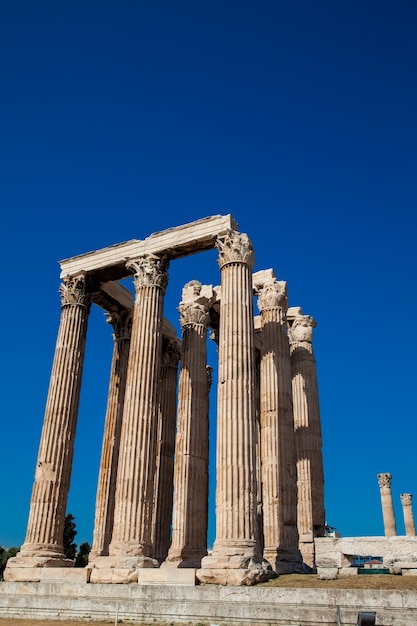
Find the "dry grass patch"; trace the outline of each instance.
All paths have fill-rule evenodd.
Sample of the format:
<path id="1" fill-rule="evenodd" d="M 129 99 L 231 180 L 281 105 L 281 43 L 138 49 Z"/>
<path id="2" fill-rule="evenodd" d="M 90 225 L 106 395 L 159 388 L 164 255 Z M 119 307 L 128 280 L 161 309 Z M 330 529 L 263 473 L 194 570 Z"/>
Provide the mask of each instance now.
<path id="1" fill-rule="evenodd" d="M 334 580 L 320 580 L 316 574 L 290 574 L 288 575 L 281 575 L 275 579 L 263 584 L 262 586 L 275 587 L 310 588 L 317 588 L 326 589 L 330 588 L 341 589 L 372 589 L 403 590 L 412 590 L 417 591 L 417 577 L 411 576 L 389 575 L 391 574 L 379 575 L 376 574 L 341 577 Z"/>

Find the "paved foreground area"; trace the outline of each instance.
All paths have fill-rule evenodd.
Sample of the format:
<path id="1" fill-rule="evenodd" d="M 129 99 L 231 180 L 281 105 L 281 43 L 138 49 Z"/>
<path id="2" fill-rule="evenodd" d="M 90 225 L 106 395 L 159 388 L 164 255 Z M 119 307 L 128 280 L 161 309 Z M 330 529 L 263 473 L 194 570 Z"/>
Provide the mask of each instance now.
<path id="1" fill-rule="evenodd" d="M 80 620 L 62 620 L 58 621 L 44 620 L 22 619 L 14 619 L 0 618 L 0 626 L 76 626 L 79 624 L 87 624 L 86 620 L 78 621 Z M 114 621 L 99 622 L 93 621 L 94 626 L 109 626 L 109 624 L 114 624 Z M 142 626 L 161 626 L 156 623 L 152 623 L 152 625 L 142 624 Z"/>

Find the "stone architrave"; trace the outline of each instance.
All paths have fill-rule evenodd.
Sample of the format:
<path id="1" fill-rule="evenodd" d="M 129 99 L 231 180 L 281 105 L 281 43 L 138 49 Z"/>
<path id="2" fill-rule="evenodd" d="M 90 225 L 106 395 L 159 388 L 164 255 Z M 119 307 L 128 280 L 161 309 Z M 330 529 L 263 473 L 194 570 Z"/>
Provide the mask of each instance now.
<path id="1" fill-rule="evenodd" d="M 254 381 L 255 371 L 252 270 L 253 262 L 253 249 L 248 236 L 234 231 L 229 231 L 217 239 L 221 272 L 221 293 L 219 339 L 218 419 L 217 432 L 216 537 L 212 554 L 202 559 L 201 569 L 196 573 L 201 582 L 228 584 L 253 584 L 269 576 L 271 569 L 269 564 L 263 563 L 256 537 L 256 489 L 255 428 L 256 414 Z"/>
<path id="2" fill-rule="evenodd" d="M 63 537 L 67 498 L 69 489 L 76 427 L 86 340 L 87 324 L 91 301 L 91 297 L 87 290 L 85 276 L 68 277 L 60 286 L 61 302 L 61 316 L 39 450 L 29 516 L 26 538 L 19 554 L 8 562 L 8 569 L 15 567 L 56 567 L 73 566 L 73 561 L 66 559 L 63 550 Z M 4 580 L 8 580 L 8 573 L 6 569 Z"/>
<path id="3" fill-rule="evenodd" d="M 403 510 L 404 521 L 405 527 L 405 531 L 407 536 L 415 536 L 416 534 L 414 517 L 412 507 L 412 494 L 400 494 L 400 498 Z"/>
<path id="4" fill-rule="evenodd" d="M 377 476 L 380 490 L 384 527 L 384 534 L 389 537 L 397 535 L 395 517 L 393 505 L 391 487 L 392 475 L 389 473 L 379 473 Z"/>
<path id="5" fill-rule="evenodd" d="M 137 568 L 157 566 L 157 561 L 152 559 L 152 523 L 154 496 L 154 478 L 156 462 L 158 395 L 162 350 L 162 328 L 164 295 L 168 279 L 166 259 L 153 255 L 145 255 L 139 258 L 130 260 L 126 263 L 134 271 L 135 299 L 127 377 L 115 502 L 114 526 L 109 552 L 112 559 L 109 566 L 129 570 L 126 580 L 137 580 Z"/>
<path id="6" fill-rule="evenodd" d="M 182 300 L 179 306 L 180 319 L 183 335 L 182 341 L 178 404 L 178 415 L 175 458 L 174 481 L 174 499 L 172 533 L 172 540 L 165 566 L 200 568 L 202 557 L 207 554 L 208 496 L 208 394 L 207 351 L 206 347 L 207 329 L 210 321 L 209 308 L 212 297 L 212 289 L 201 285 L 199 281 L 192 281 L 183 288 Z"/>
<path id="7" fill-rule="evenodd" d="M 132 321 L 132 311 L 127 309 L 117 313 L 109 313 L 107 320 L 113 327 L 114 331 L 113 337 L 114 341 L 106 415 L 97 491 L 93 540 L 92 548 L 89 557 L 90 564 L 97 556 L 104 556 L 109 554 L 109 546 L 113 529 L 115 494 L 117 472 L 119 456 L 120 439 L 123 411 Z"/>
<path id="8" fill-rule="evenodd" d="M 324 493 L 324 479 L 322 453 L 322 442 L 316 365 L 312 343 L 313 339 L 313 328 L 317 325 L 311 316 L 301 314 L 301 309 L 290 309 L 296 313 L 290 320 L 290 328 L 289 332 L 291 359 L 295 440 L 297 464 L 298 509 L 297 513 L 300 548 L 305 563 L 310 567 L 315 568 L 314 549 L 314 538 L 324 536 L 325 520 Z"/>
<path id="9" fill-rule="evenodd" d="M 300 553 L 297 523 L 297 486 L 295 449 L 290 355 L 286 321 L 287 303 L 287 284 L 272 277 L 269 281 L 255 287 L 258 294 L 258 306 L 261 316 L 260 407 L 260 436 L 263 518 L 264 556 L 278 573 L 303 572 L 302 558 Z"/>
<path id="10" fill-rule="evenodd" d="M 176 402 L 178 364 L 180 356 L 180 346 L 178 340 L 170 340 L 163 352 L 161 371 L 158 418 L 157 453 L 157 464 L 155 476 L 155 503 L 153 527 L 153 556 L 160 564 L 166 559 L 171 541 L 171 530 L 173 495 L 174 456 L 175 444 L 176 420 L 177 407 Z"/>

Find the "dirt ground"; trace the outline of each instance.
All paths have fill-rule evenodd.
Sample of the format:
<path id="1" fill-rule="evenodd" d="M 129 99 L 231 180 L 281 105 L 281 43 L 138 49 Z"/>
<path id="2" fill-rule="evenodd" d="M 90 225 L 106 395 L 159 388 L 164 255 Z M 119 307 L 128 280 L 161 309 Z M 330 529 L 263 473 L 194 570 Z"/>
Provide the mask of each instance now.
<path id="1" fill-rule="evenodd" d="M 264 587 L 322 588 L 359 589 L 380 589 L 404 591 L 409 590 L 417 591 L 417 577 L 411 576 L 377 575 L 362 575 L 345 578 L 341 578 L 334 580 L 319 580 L 316 575 L 301 575 L 293 574 L 291 575 L 282 575 L 278 578 L 262 585 Z M 0 626 L 73 626 L 90 623 L 96 626 L 109 626 L 115 623 L 114 619 L 101 622 L 89 619 L 83 620 L 52 620 L 12 619 L 0 617 Z M 148 626 L 160 626 L 156 622 L 152 622 Z M 133 624 L 124 620 L 120 620 L 119 624 L 128 623 Z"/>
<path id="2" fill-rule="evenodd" d="M 309 588 L 314 588 L 363 589 L 412 590 L 417 591 L 417 576 L 385 575 L 371 574 L 346 577 L 341 577 L 334 580 L 320 580 L 315 574 L 309 575 L 292 574 L 290 575 L 282 575 L 277 578 L 261 586 L 267 586 Z"/>

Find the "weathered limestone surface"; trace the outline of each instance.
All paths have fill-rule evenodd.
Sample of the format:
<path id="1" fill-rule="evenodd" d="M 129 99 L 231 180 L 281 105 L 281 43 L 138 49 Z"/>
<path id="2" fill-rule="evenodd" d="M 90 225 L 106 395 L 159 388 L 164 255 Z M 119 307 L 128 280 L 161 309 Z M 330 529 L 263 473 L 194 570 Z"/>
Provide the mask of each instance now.
<path id="1" fill-rule="evenodd" d="M 207 554 L 208 494 L 208 393 L 206 336 L 209 323 L 209 308 L 213 295 L 211 288 L 202 286 L 199 281 L 192 281 L 183 288 L 182 301 L 179 307 L 181 325 L 183 332 L 181 355 L 181 365 L 179 385 L 178 414 L 174 477 L 174 506 L 172 532 L 172 543 L 164 566 L 187 567 L 200 567 L 202 557 Z"/>
<path id="2" fill-rule="evenodd" d="M 392 477 L 390 473 L 381 473 L 377 475 L 380 490 L 384 527 L 385 536 L 393 536 L 397 535 L 395 517 L 392 499 L 391 485 Z"/>
<path id="3" fill-rule="evenodd" d="M 366 556 L 382 557 L 383 561 L 384 567 L 393 567 L 398 561 L 415 562 L 417 568 L 417 537 L 392 536 L 390 537 L 346 537 L 338 538 L 324 537 L 315 539 L 316 563 L 317 567 L 334 567 L 338 568 L 349 567 L 353 561 L 353 555 Z"/>
<path id="4" fill-rule="evenodd" d="M 205 557 L 197 574 L 200 582 L 238 585 L 243 584 L 252 584 L 266 577 L 268 570 L 263 563 L 256 537 L 256 491 L 255 430 L 256 410 L 255 401 L 253 297 L 252 275 L 253 253 L 251 242 L 246 235 L 231 231 L 218 238 L 219 262 L 221 270 L 221 291 L 219 345 L 218 421 L 217 434 L 216 537 L 212 555 Z"/>
<path id="5" fill-rule="evenodd" d="M 304 562 L 311 567 L 315 568 L 314 547 L 314 538 L 324 534 L 325 517 L 324 500 L 324 480 L 322 454 L 322 443 L 316 366 L 312 343 L 313 337 L 313 329 L 316 324 L 311 316 L 302 315 L 301 309 L 291 308 L 288 315 L 290 327 L 289 334 L 291 357 L 292 379 L 292 392 L 294 411 L 294 420 L 295 442 L 297 461 L 297 485 L 298 497 L 297 516 L 300 546 Z"/>
<path id="6" fill-rule="evenodd" d="M 261 313 L 260 319 L 253 319 L 253 248 L 247 236 L 238 232 L 232 216 L 215 216 L 154 234 L 142 241 L 135 240 L 62 261 L 62 313 L 42 435 L 26 539 L 20 554 L 9 562 L 5 575 L 7 580 L 80 580 L 80 574 L 60 573 L 60 567 L 74 564 L 63 556 L 62 538 L 71 470 L 88 316 L 91 302 L 105 309 L 114 328 L 114 345 L 97 493 L 93 546 L 88 567 L 82 577 L 96 584 L 166 580 L 178 580 L 182 575 L 172 570 L 196 567 L 200 582 L 248 586 L 275 575 L 262 552 L 272 560 L 276 571 L 296 571 L 302 565 L 298 549 L 294 431 L 292 419 L 289 346 L 285 318 L 285 283 L 277 281 L 271 269 L 255 273 Z M 178 343 L 174 328 L 162 317 L 168 261 L 214 247 L 220 251 L 221 287 L 214 289 L 193 281 L 187 285 L 180 308 L 183 337 L 178 404 L 178 424 L 176 418 Z M 218 416 L 216 478 L 216 540 L 212 553 L 206 557 L 207 514 L 208 398 L 211 374 L 206 362 L 206 333 L 210 326 L 219 348 Z M 303 499 L 309 525 L 302 538 L 303 546 L 311 545 L 321 521 L 315 521 L 315 497 L 319 492 L 320 480 L 314 482 L 314 467 L 321 468 L 316 427 L 314 446 L 311 414 L 299 430 L 310 428 L 310 438 L 304 438 L 302 449 L 310 454 Z M 118 280 L 130 276 L 134 277 L 135 299 Z M 166 571 L 141 573 L 142 568 L 156 568 L 165 561 Z M 46 575 L 36 569 L 56 568 Z M 174 478 L 174 437 L 177 432 Z M 254 323 L 257 327 L 255 353 Z"/>
<path id="7" fill-rule="evenodd" d="M 136 293 L 129 358 L 121 439 L 119 470 L 117 481 L 113 534 L 109 551 L 111 557 L 117 557 L 108 564 L 114 567 L 126 567 L 132 571 L 128 577 L 130 581 L 137 567 L 156 565 L 157 561 L 152 562 L 150 557 L 152 552 L 152 524 L 156 451 L 158 397 L 157 392 L 161 365 L 162 341 L 163 298 L 168 279 L 166 260 L 153 255 L 149 255 L 136 259 L 132 259 L 128 263 L 135 273 L 135 289 Z"/>
<path id="8" fill-rule="evenodd" d="M 133 240 L 60 261 L 61 278 L 75 275 L 82 271 L 95 277 L 96 281 L 103 282 L 117 280 L 124 278 L 132 274 L 131 270 L 126 264 L 126 259 L 133 259 L 148 255 L 164 256 L 169 260 L 185 256 L 213 248 L 219 234 L 237 227 L 235 220 L 231 215 L 217 215 L 152 234 L 144 240 Z"/>
<path id="9" fill-rule="evenodd" d="M 69 488 L 84 355 L 88 317 L 91 301 L 84 276 L 80 276 L 74 279 L 65 280 L 60 286 L 61 300 L 61 317 L 55 352 L 35 475 L 26 538 L 19 554 L 8 562 L 8 566 L 4 576 L 6 581 L 12 579 L 11 569 L 18 567 L 49 566 L 72 566 L 73 562 L 68 560 L 63 553 L 63 534 L 67 499 Z"/>
<path id="10" fill-rule="evenodd" d="M 415 536 L 416 534 L 414 518 L 412 507 L 412 494 L 400 494 L 401 503 L 403 508 L 404 521 L 406 534 L 408 536 Z"/>
<path id="11" fill-rule="evenodd" d="M 286 325 L 287 297 L 287 284 L 283 281 L 277 281 L 273 274 L 260 281 L 258 276 L 254 284 L 258 297 L 258 306 L 261 313 L 260 399 L 260 441 L 263 519 L 264 556 L 278 573 L 303 572 L 301 555 L 298 548 L 296 462 L 294 436 L 290 353 Z"/>
<path id="12" fill-rule="evenodd" d="M 120 438 L 123 412 L 132 320 L 132 312 L 129 308 L 117 313 L 109 314 L 108 321 L 112 324 L 114 331 L 114 344 L 106 415 L 96 502 L 93 542 L 89 558 L 90 564 L 98 556 L 108 555 L 110 542 L 113 528 L 116 480 L 119 457 Z"/>
<path id="13" fill-rule="evenodd" d="M 152 542 L 153 546 L 153 557 L 160 563 L 166 559 L 171 541 L 171 530 L 173 495 L 172 487 L 173 483 L 176 421 L 176 397 L 178 364 L 180 356 L 180 344 L 175 337 L 168 341 L 162 356 L 162 363 L 160 381 L 157 441 L 157 454 L 155 478 L 155 506 L 153 514 Z"/>
<path id="14" fill-rule="evenodd" d="M 359 611 L 368 610 L 377 612 L 377 624 L 388 624 L 392 626 L 414 626 L 417 622 L 417 591 L 398 592 L 386 590 L 312 589 L 253 587 L 237 588 L 232 591 L 227 587 L 208 585 L 196 586 L 160 584 L 114 585 L 89 585 L 72 582 L 61 584 L 49 582 L 45 583 L 1 583 L 0 588 L 0 616 L 18 619 L 56 619 L 58 611 L 61 619 L 73 619 L 84 620 L 87 614 L 94 620 L 108 621 L 114 624 L 117 610 L 119 621 L 131 623 L 154 622 L 167 624 L 178 623 L 197 624 L 206 623 L 233 626 L 268 626 L 272 624 L 279 626 L 299 625 L 310 626 L 333 626 L 337 623 L 336 606 L 340 606 L 340 615 L 342 626 L 356 626 Z M 171 573 L 178 573 L 182 570 L 167 570 Z"/>

